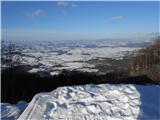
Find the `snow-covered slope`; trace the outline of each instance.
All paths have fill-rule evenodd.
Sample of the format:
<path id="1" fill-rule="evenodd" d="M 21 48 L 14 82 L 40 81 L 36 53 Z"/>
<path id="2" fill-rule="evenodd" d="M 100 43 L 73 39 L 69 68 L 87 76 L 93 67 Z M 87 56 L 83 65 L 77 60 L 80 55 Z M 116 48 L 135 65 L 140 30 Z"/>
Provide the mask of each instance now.
<path id="1" fill-rule="evenodd" d="M 27 106 L 27 103 L 25 101 L 21 101 L 19 102 L 15 105 L 14 105 L 7 103 L 2 103 L 0 104 L 1 108 L 0 111 L 1 109 L 0 114 L 1 112 L 0 116 L 0 119 L 3 120 L 16 120 L 24 110 Z"/>
<path id="2" fill-rule="evenodd" d="M 130 85 L 111 85 L 107 84 L 95 85 L 90 84 L 92 85 L 78 86 L 62 87 L 55 90 L 49 93 L 41 93 L 36 95 L 32 100 L 28 106 L 18 119 L 21 120 L 27 119 L 42 120 L 47 120 L 45 119 L 58 120 L 93 120 L 97 119 L 102 120 L 102 119 L 107 120 L 138 120 L 136 119 L 145 120 L 158 120 L 160 115 L 159 108 L 159 94 L 160 86 L 152 86 Z"/>

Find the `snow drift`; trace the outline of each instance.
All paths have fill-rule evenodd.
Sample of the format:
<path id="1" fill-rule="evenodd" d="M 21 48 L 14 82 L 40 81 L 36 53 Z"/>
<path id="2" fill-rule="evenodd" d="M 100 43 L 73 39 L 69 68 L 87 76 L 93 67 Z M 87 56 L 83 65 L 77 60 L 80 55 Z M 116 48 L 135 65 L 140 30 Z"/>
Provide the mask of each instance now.
<path id="1" fill-rule="evenodd" d="M 94 85 L 90 84 L 90 85 L 79 86 L 61 87 L 51 92 L 47 93 L 40 93 L 35 96 L 25 110 L 21 115 L 18 120 L 31 119 L 44 120 L 48 119 L 57 120 L 76 120 L 91 120 L 95 119 L 116 120 L 139 120 L 146 119 L 153 120 L 158 120 L 160 116 L 159 107 L 159 93 L 160 87 L 156 86 L 128 85 L 112 85 L 108 84 Z"/>

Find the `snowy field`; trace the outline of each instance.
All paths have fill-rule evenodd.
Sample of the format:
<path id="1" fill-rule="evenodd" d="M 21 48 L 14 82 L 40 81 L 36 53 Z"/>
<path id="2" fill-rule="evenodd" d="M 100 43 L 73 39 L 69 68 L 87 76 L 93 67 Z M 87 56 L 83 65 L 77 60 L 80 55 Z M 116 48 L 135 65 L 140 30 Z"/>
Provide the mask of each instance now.
<path id="1" fill-rule="evenodd" d="M 40 93 L 35 96 L 21 115 L 15 106 L 9 108 L 3 104 L 1 113 L 3 118 L 17 118 L 18 114 L 20 115 L 19 120 L 29 119 L 38 120 L 44 120 L 48 119 L 53 120 L 98 120 L 96 119 L 103 120 L 159 120 L 160 116 L 160 109 L 159 111 L 160 106 L 159 102 L 160 88 L 159 86 L 152 86 L 130 85 L 114 85 L 106 84 L 94 85 L 90 84 L 90 85 L 66 87 L 61 87 L 48 93 Z M 5 111 L 10 110 L 9 113 Z"/>
<path id="2" fill-rule="evenodd" d="M 45 52 L 44 53 L 45 49 L 37 52 L 33 50 L 28 50 L 27 53 L 23 53 L 25 56 L 22 58 L 26 60 L 25 61 L 24 64 L 35 65 L 39 64 L 44 67 L 45 67 L 44 71 L 47 70 L 53 71 L 55 70 L 59 70 L 59 71 L 63 69 L 72 70 L 78 69 L 78 68 L 83 71 L 84 70 L 79 68 L 83 68 L 94 69 L 92 68 L 96 65 L 90 64 L 89 64 L 86 62 L 93 59 L 102 58 L 110 58 L 118 60 L 121 59 L 130 51 L 136 50 L 138 48 L 120 47 L 115 48 L 109 47 L 105 47 L 103 48 L 76 48 L 70 49 L 61 54 L 58 53 L 58 52 L 63 50 L 64 49 L 54 52 Z M 41 72 L 41 68 L 36 68 L 40 70 Z M 35 72 L 32 69 L 30 72 L 32 71 Z M 59 67 L 54 67 L 57 66 Z M 33 69 L 35 69 L 34 67 Z"/>
<path id="3" fill-rule="evenodd" d="M 90 60 L 97 59 L 97 60 L 110 58 L 108 59 L 120 60 L 122 59 L 131 52 L 140 48 L 135 46 L 133 47 L 129 45 L 129 44 L 133 43 L 128 41 L 108 40 L 97 40 L 89 41 L 85 40 L 87 41 L 58 41 L 46 42 L 48 41 L 42 42 L 37 42 L 17 43 L 17 48 L 19 52 L 20 50 L 22 54 L 23 64 L 28 65 L 32 65 L 33 67 L 34 68 L 29 70 L 30 73 L 35 73 L 39 71 L 45 71 L 50 72 L 51 75 L 57 74 L 59 70 L 59 73 L 62 69 L 71 70 L 75 70 L 91 72 L 97 72 L 100 70 L 94 66 L 96 66 L 96 64 L 90 63 L 87 62 Z"/>

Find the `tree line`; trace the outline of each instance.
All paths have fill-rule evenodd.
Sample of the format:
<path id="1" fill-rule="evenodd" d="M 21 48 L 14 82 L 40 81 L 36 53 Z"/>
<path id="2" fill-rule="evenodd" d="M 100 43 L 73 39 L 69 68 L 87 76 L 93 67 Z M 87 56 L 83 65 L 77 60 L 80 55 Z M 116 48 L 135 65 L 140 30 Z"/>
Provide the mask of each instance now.
<path id="1" fill-rule="evenodd" d="M 144 74 L 148 76 L 151 79 L 156 82 L 160 83 L 160 37 L 159 37 L 155 39 L 153 43 L 147 46 L 142 49 L 138 50 L 139 51 L 134 52 L 130 58 L 129 64 L 129 68 L 128 68 L 130 72 L 131 75 L 140 75 Z"/>

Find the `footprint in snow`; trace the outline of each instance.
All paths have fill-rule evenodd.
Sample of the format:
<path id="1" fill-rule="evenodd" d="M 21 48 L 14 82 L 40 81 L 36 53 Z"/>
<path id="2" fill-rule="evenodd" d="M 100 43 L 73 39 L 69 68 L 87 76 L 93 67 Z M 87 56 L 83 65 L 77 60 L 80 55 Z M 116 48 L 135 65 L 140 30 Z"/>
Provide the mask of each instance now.
<path id="1" fill-rule="evenodd" d="M 46 111 L 45 109 L 46 116 L 44 116 L 46 120 L 47 119 L 53 118 L 54 113 L 57 109 L 57 103 L 55 102 L 48 102 L 46 105 Z"/>

